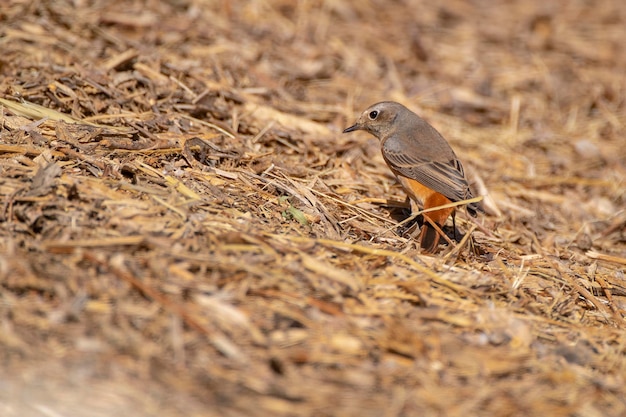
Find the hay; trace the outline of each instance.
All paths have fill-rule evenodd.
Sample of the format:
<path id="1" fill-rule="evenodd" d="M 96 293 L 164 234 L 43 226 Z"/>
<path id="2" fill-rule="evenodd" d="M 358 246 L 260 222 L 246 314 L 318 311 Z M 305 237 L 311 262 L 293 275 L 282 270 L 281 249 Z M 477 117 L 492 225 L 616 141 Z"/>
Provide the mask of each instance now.
<path id="1" fill-rule="evenodd" d="M 625 295 L 626 229 L 625 65 L 626 20 L 621 2 L 510 2 L 497 6 L 453 0 L 442 5 L 421 2 L 313 1 L 129 2 L 10 2 L 0 6 L 2 55 L 0 59 L 0 196 L 0 294 L 1 416 L 204 415 L 226 416 L 535 415 L 626 415 Z M 474 220 L 461 213 L 456 222 L 466 234 L 457 245 L 443 247 L 436 256 L 420 254 L 406 229 L 406 198 L 381 158 L 378 143 L 368 136 L 340 134 L 368 104 L 385 99 L 402 101 L 436 126 L 457 150 L 489 213 Z"/>

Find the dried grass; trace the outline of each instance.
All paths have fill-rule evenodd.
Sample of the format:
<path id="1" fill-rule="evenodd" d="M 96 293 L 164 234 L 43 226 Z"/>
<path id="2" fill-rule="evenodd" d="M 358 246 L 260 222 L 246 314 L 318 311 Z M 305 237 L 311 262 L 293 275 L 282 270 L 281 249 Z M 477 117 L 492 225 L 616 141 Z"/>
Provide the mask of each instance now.
<path id="1" fill-rule="evenodd" d="M 321 416 L 489 415 L 614 416 L 626 414 L 625 264 L 626 256 L 625 39 L 626 18 L 621 2 L 518 1 L 499 4 L 454 0 L 438 6 L 427 2 L 334 1 L 110 2 L 55 2 L 42 0 L 1 5 L 0 193 L 4 202 L 0 214 L 0 340 L 2 364 L 0 414 L 8 416 L 196 415 Z M 489 212 L 477 220 L 456 216 L 466 238 L 435 256 L 419 254 L 413 241 L 399 233 L 406 197 L 384 165 L 375 138 L 339 134 L 362 108 L 382 98 L 403 101 L 433 123 L 454 144 Z"/>

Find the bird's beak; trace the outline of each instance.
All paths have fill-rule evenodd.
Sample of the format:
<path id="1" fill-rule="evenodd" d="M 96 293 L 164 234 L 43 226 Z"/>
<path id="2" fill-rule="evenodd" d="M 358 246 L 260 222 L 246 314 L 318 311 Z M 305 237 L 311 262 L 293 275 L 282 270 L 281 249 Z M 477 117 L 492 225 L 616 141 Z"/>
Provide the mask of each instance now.
<path id="1" fill-rule="evenodd" d="M 357 124 L 355 124 L 343 130 L 343 133 L 347 133 L 355 131 L 360 129 L 360 126 Z"/>

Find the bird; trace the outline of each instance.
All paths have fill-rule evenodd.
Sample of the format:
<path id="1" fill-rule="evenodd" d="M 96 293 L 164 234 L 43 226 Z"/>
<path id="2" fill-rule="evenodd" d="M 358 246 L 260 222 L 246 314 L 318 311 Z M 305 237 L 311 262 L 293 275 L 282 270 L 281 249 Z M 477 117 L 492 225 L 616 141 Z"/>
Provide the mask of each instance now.
<path id="1" fill-rule="evenodd" d="M 383 158 L 411 200 L 411 209 L 412 213 L 422 209 L 428 209 L 473 198 L 462 164 L 444 137 L 426 121 L 400 103 L 389 101 L 383 101 L 370 106 L 360 115 L 355 124 L 345 129 L 343 134 L 359 130 L 366 131 L 379 139 Z M 436 251 L 440 238 L 440 230 L 450 215 L 455 215 L 455 207 L 449 207 L 423 213 L 424 220 L 419 239 L 419 245 L 422 250 L 432 253 Z M 470 202 L 466 207 L 468 212 L 473 216 L 484 211 L 480 202 Z M 438 227 L 433 227 L 432 222 Z"/>

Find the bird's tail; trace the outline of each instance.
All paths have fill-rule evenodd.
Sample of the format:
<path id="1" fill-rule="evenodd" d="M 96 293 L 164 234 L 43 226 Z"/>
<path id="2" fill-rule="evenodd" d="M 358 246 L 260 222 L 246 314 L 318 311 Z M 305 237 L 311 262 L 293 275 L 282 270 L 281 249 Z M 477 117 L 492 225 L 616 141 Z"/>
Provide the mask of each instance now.
<path id="1" fill-rule="evenodd" d="M 473 217 L 477 217 L 477 213 L 485 213 L 484 207 L 483 206 L 481 202 L 474 202 L 467 205 L 467 210 L 469 214 Z"/>

